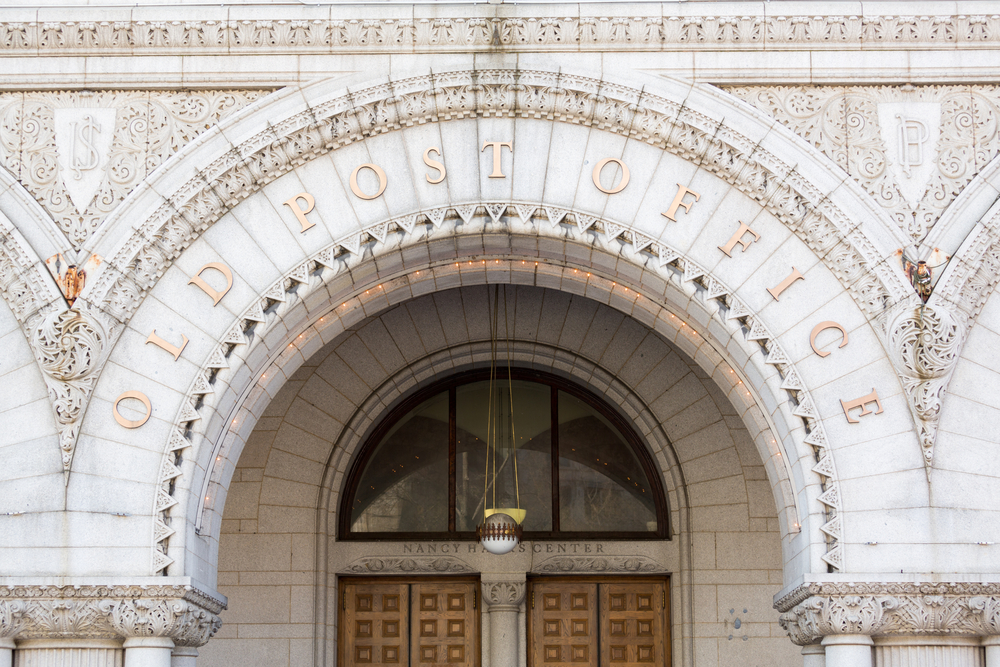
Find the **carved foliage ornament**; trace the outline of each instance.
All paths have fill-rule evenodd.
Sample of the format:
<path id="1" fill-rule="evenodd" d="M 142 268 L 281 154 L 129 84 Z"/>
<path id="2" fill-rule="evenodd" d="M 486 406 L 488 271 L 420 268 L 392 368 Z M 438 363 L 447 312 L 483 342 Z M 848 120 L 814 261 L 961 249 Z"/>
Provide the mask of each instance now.
<path id="1" fill-rule="evenodd" d="M 344 571 L 354 574 L 367 574 L 378 573 L 382 574 L 397 573 L 459 573 L 472 572 L 476 571 L 466 563 L 457 558 L 449 556 L 434 557 L 373 557 L 363 558 L 352 563 L 346 567 Z"/>
<path id="2" fill-rule="evenodd" d="M 95 385 L 105 349 L 106 336 L 101 325 L 86 313 L 76 309 L 48 313 L 31 330 L 31 342 L 38 362 L 44 374 L 60 434 L 60 445 L 64 470 L 69 470 L 80 425 L 81 414 Z"/>
<path id="3" fill-rule="evenodd" d="M 123 638 L 158 636 L 171 638 L 178 646 L 202 646 L 222 625 L 217 614 L 225 607 L 222 602 L 184 586 L 136 587 L 36 587 L 0 587 L 0 637 L 23 639 L 59 638 Z"/>
<path id="4" fill-rule="evenodd" d="M 902 380 L 918 430 L 924 463 L 929 473 L 933 458 L 933 448 L 938 428 L 942 403 L 946 389 L 960 354 L 967 327 L 952 314 L 939 306 L 918 306 L 902 308 L 888 324 L 887 333 L 890 356 Z"/>
<path id="5" fill-rule="evenodd" d="M 662 565 L 647 556 L 600 556 L 596 557 L 582 556 L 557 556 L 543 561 L 531 569 L 536 572 L 549 574 L 562 573 L 658 573 L 669 571 Z"/>
<path id="6" fill-rule="evenodd" d="M 522 581 L 483 581 L 481 585 L 483 600 L 488 606 L 490 610 L 503 610 L 507 608 L 517 609 L 526 596 L 526 583 Z"/>
<path id="7" fill-rule="evenodd" d="M 1000 587 L 995 584 L 848 584 L 815 585 L 801 588 L 774 604 L 782 613 L 778 621 L 795 644 L 803 645 L 818 643 L 825 635 L 858 634 L 875 636 L 898 635 L 928 635 L 979 636 L 1000 634 Z"/>

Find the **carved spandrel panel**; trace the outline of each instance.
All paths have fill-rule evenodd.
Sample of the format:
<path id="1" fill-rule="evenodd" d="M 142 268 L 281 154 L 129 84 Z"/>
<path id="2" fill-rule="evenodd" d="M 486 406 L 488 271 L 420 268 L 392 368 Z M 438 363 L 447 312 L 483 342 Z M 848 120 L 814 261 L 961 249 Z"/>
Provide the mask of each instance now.
<path id="1" fill-rule="evenodd" d="M 411 641 L 410 666 L 415 667 L 472 667 L 478 663 L 478 612 L 476 583 L 467 582 L 445 583 L 436 582 L 412 584 L 413 631 Z"/>
<path id="2" fill-rule="evenodd" d="M 530 648 L 533 667 L 567 665 L 593 665 L 598 657 L 597 598 L 597 583 L 535 582 L 532 586 L 530 606 L 532 640 Z"/>
<path id="3" fill-rule="evenodd" d="M 345 584 L 343 592 L 342 618 L 341 622 L 342 638 L 339 664 L 343 667 L 358 665 L 407 665 L 409 644 L 409 586 L 405 584 Z"/>
<path id="4" fill-rule="evenodd" d="M 994 86 L 850 87 L 828 86 L 739 86 L 726 90 L 772 116 L 816 147 L 852 176 L 890 215 L 915 244 L 922 241 L 952 201 L 983 167 L 1000 153 L 1000 88 Z"/>
<path id="5" fill-rule="evenodd" d="M 109 213 L 148 175 L 170 156 L 221 119 L 247 106 L 271 91 L 243 91 L 153 92 L 64 92 L 8 93 L 0 95 L 0 164 L 7 168 L 48 212 L 76 249 L 83 245 Z"/>

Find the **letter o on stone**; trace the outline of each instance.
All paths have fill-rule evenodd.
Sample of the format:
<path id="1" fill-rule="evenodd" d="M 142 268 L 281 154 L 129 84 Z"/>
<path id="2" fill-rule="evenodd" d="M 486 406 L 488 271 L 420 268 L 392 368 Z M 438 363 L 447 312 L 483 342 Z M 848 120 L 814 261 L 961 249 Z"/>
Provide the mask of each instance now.
<path id="1" fill-rule="evenodd" d="M 354 195 L 364 200 L 372 200 L 382 195 L 386 189 L 387 183 L 387 177 L 384 171 L 378 165 L 367 163 L 358 166 L 352 173 L 350 179 L 350 187 Z M 360 188 L 357 180 L 359 172 L 366 168 L 372 170 L 379 179 L 379 189 L 374 195 L 366 195 Z"/>
<path id="2" fill-rule="evenodd" d="M 113 406 L 113 416 L 117 423 L 123 427 L 129 429 L 139 428 L 147 422 L 151 414 L 151 403 L 147 396 L 141 392 L 133 390 L 123 393 L 115 399 Z M 146 415 L 138 420 L 129 420 L 124 418 L 119 412 L 118 407 L 121 401 L 129 398 L 136 399 L 143 403 L 146 409 Z"/>

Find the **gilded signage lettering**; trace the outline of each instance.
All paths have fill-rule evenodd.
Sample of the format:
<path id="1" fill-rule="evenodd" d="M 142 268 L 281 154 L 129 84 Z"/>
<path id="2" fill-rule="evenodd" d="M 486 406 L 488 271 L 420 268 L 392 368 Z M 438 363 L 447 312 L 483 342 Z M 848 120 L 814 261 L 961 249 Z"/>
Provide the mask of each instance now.
<path id="1" fill-rule="evenodd" d="M 846 402 L 841 399 L 841 404 L 845 415 L 849 423 L 858 423 L 860 417 L 866 416 L 872 412 L 867 404 L 873 403 L 878 407 L 874 414 L 880 414 L 884 411 L 876 390 L 873 388 L 871 393 L 858 399 Z M 863 410 L 858 414 L 858 418 L 851 418 L 850 410 L 860 408 Z"/>
<path id="2" fill-rule="evenodd" d="M 719 249 L 729 257 L 732 257 L 732 251 L 737 243 L 742 246 L 742 251 L 745 252 L 753 242 L 760 240 L 761 235 L 742 222 L 739 222 L 739 227 L 735 234 L 728 241 L 725 246 L 719 246 Z M 743 238 L 747 233 L 751 234 L 755 238 L 748 240 Z"/>
<path id="3" fill-rule="evenodd" d="M 483 145 L 481 152 L 485 151 L 488 146 L 492 146 L 493 151 L 492 156 L 493 159 L 492 164 L 493 169 L 488 178 L 505 178 L 506 176 L 502 173 L 501 156 L 501 151 L 502 147 L 506 147 L 513 153 L 512 142 L 485 141 Z"/>
<path id="4" fill-rule="evenodd" d="M 372 200 L 377 198 L 383 194 L 387 186 L 387 178 L 385 172 L 377 165 L 367 163 L 358 166 L 352 173 L 350 179 L 350 188 L 354 195 L 364 200 Z M 379 186 L 377 192 L 372 195 L 365 194 L 360 188 L 358 184 L 358 178 L 359 172 L 363 169 L 369 169 L 375 173 L 379 181 Z"/>
<path id="5" fill-rule="evenodd" d="M 302 227 L 300 232 L 305 232 L 316 224 L 306 219 L 306 214 L 312 211 L 315 205 L 315 200 L 313 196 L 306 192 L 300 192 L 283 203 L 290 208 Z M 299 204 L 300 199 L 306 203 L 306 208 L 301 208 Z"/>
<path id="6" fill-rule="evenodd" d="M 424 152 L 423 157 L 424 164 L 439 172 L 439 177 L 433 178 L 428 174 L 424 176 L 429 184 L 436 184 L 440 183 L 445 179 L 447 172 L 443 163 L 433 159 L 429 156 L 432 152 L 441 157 L 441 150 L 435 147 L 430 147 Z"/>
<path id="7" fill-rule="evenodd" d="M 792 272 L 779 285 L 774 288 L 768 288 L 767 291 L 771 294 L 775 301 L 779 301 L 779 296 L 797 280 L 804 280 L 804 276 L 796 269 L 792 266 Z"/>
<path id="8" fill-rule="evenodd" d="M 840 331 L 842 335 L 842 341 L 838 347 L 842 348 L 848 344 L 848 334 L 844 327 L 838 323 L 833 321 L 825 321 L 816 325 L 813 329 L 810 336 L 810 345 L 813 350 L 818 356 L 823 357 L 829 356 L 830 352 L 821 350 L 816 346 L 816 337 L 823 331 L 829 329 L 836 329 Z"/>
<path id="9" fill-rule="evenodd" d="M 668 210 L 662 215 L 672 221 L 676 222 L 676 215 L 679 207 L 684 206 L 685 212 L 689 214 L 690 210 L 694 203 L 700 200 L 700 194 L 678 183 L 678 190 Z M 694 196 L 695 202 L 684 202 L 683 199 L 688 194 Z"/>
<path id="10" fill-rule="evenodd" d="M 151 403 L 147 396 L 142 392 L 131 390 L 123 393 L 114 400 L 113 407 L 113 416 L 117 423 L 123 427 L 129 429 L 139 428 L 147 422 L 151 414 Z M 135 420 L 129 420 L 124 418 L 120 413 L 118 409 L 119 404 L 125 399 L 136 399 L 143 403 L 145 407 L 146 413 L 141 419 Z"/>
<path id="11" fill-rule="evenodd" d="M 188 284 L 193 284 L 200 288 L 213 299 L 213 307 L 217 305 L 233 286 L 233 278 L 231 270 L 224 264 L 219 262 L 212 262 L 204 265 L 188 282 Z M 201 274 L 208 269 L 213 269 L 223 274 L 227 281 L 227 285 L 225 289 L 221 291 L 215 289 L 208 284 L 205 280 L 201 278 Z"/>
<path id="12" fill-rule="evenodd" d="M 152 343 L 163 349 L 174 356 L 175 362 L 176 362 L 190 340 L 182 333 L 182 344 L 178 347 L 166 341 L 157 335 L 155 329 L 154 329 L 147 339 L 146 344 Z"/>
<path id="13" fill-rule="evenodd" d="M 625 189 L 629 182 L 630 174 L 628 167 L 621 160 L 614 158 L 605 158 L 598 162 L 593 171 L 592 179 L 595 185 L 601 192 L 608 194 L 615 194 Z M 614 163 L 622 169 L 622 177 L 618 185 L 610 188 L 604 188 L 601 183 L 600 179 L 603 168 L 610 163 Z"/>

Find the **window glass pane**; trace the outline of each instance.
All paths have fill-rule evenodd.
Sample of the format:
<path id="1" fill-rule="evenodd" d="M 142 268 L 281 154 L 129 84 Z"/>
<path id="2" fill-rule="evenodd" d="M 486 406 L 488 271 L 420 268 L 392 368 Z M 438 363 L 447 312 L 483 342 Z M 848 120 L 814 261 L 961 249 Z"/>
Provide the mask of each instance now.
<path id="1" fill-rule="evenodd" d="M 381 441 L 369 460 L 360 480 L 352 506 L 352 532 L 446 532 L 448 528 L 448 392 L 444 391 L 425 401 L 398 421 Z"/>
<path id="2" fill-rule="evenodd" d="M 551 390 L 548 386 L 533 382 L 515 380 L 509 384 L 513 391 L 514 435 L 517 445 L 517 479 L 520 496 L 520 508 L 528 510 L 522 527 L 528 531 L 551 531 Z M 486 461 L 486 438 L 489 413 L 489 382 L 483 381 L 457 387 L 457 449 L 456 472 L 457 482 L 456 527 L 458 531 L 473 531 L 483 519 L 483 508 Z M 499 507 L 514 507 L 513 466 L 500 468 L 496 499 Z M 497 401 L 504 415 L 509 414 L 510 405 L 508 381 L 499 382 L 501 394 Z M 490 488 L 490 500 L 486 506 L 493 506 L 493 490 Z"/>
<path id="3" fill-rule="evenodd" d="M 559 435 L 560 531 L 655 531 L 657 527 L 653 494 L 641 465 L 629 444 L 614 426 L 598 412 L 576 397 L 561 391 L 558 396 Z"/>

